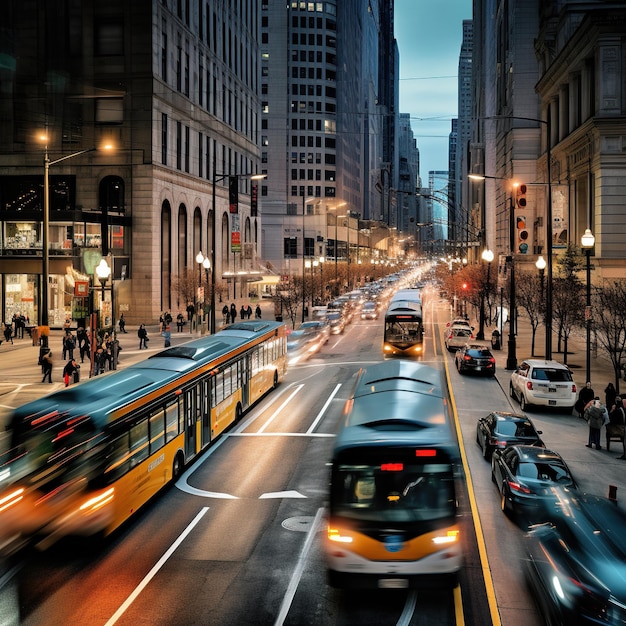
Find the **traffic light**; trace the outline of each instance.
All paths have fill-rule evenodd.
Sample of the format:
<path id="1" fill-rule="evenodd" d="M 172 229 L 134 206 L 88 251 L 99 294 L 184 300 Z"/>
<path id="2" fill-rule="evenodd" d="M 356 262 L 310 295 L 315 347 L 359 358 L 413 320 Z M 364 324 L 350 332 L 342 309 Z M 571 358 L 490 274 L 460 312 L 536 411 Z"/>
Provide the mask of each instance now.
<path id="1" fill-rule="evenodd" d="M 527 200 L 526 196 L 527 190 L 527 184 L 520 184 L 517 186 L 516 197 L 516 205 L 518 209 L 526 209 L 527 205 Z"/>
<path id="2" fill-rule="evenodd" d="M 229 176 L 229 211 L 232 215 L 238 213 L 238 176 Z"/>

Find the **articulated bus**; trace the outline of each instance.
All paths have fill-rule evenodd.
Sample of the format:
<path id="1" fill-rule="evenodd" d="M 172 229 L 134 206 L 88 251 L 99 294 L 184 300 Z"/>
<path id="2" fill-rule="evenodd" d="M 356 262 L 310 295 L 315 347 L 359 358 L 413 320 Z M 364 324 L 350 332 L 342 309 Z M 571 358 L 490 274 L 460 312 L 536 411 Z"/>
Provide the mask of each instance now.
<path id="1" fill-rule="evenodd" d="M 424 331 L 421 299 L 419 290 L 406 289 L 398 291 L 392 298 L 385 314 L 383 345 L 383 357 L 414 357 L 423 355 L 423 337 Z"/>
<path id="2" fill-rule="evenodd" d="M 117 528 L 165 485 L 179 476 L 185 466 L 194 459 L 226 429 L 239 420 L 244 412 L 284 378 L 286 366 L 286 327 L 278 322 L 258 320 L 235 323 L 215 334 L 166 349 L 130 367 L 85 381 L 22 406 L 13 412 L 9 425 L 11 432 L 10 450 L 0 460 L 0 549 L 9 552 L 32 537 L 40 538 L 42 547 L 63 535 L 107 535 Z"/>
<path id="3" fill-rule="evenodd" d="M 346 404 L 342 426 L 335 445 L 332 461 L 328 525 L 325 543 L 329 582 L 332 586 L 347 588 L 426 588 L 455 586 L 462 560 L 455 480 L 460 457 L 442 388 L 440 372 L 424 364 L 403 360 L 390 360 L 360 369 L 354 390 Z"/>

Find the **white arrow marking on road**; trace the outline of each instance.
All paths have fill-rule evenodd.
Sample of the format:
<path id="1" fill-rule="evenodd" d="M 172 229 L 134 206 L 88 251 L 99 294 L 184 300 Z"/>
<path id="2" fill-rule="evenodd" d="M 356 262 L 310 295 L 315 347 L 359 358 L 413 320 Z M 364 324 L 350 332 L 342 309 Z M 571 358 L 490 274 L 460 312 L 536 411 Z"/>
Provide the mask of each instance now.
<path id="1" fill-rule="evenodd" d="M 266 493 L 259 496 L 259 499 L 282 498 L 305 498 L 307 497 L 294 490 L 289 491 L 275 492 Z"/>

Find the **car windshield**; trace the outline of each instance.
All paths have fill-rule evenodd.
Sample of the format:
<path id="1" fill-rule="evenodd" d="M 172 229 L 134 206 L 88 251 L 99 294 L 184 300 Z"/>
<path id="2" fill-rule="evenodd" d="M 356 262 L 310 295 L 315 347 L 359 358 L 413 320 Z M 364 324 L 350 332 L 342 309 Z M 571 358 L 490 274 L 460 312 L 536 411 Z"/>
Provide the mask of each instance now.
<path id="1" fill-rule="evenodd" d="M 503 420 L 499 421 L 497 429 L 499 433 L 506 436 L 525 437 L 536 437 L 536 432 L 532 425 L 528 422 L 521 422 L 515 421 Z"/>
<path id="2" fill-rule="evenodd" d="M 537 368 L 533 369 L 531 378 L 538 380 L 542 380 L 552 382 L 567 382 L 572 381 L 571 373 L 565 369 Z"/>
<path id="3" fill-rule="evenodd" d="M 332 313 L 328 315 L 328 319 L 329 321 L 333 321 L 341 319 L 341 314 L 339 313 Z"/>
<path id="4" fill-rule="evenodd" d="M 471 330 L 469 329 L 454 329 L 453 332 L 453 336 L 460 337 L 467 337 L 471 336 Z"/>
<path id="5" fill-rule="evenodd" d="M 531 479 L 563 483 L 571 482 L 571 478 L 566 468 L 563 464 L 556 462 L 525 462 L 519 464 L 517 474 L 518 476 Z"/>
<path id="6" fill-rule="evenodd" d="M 492 356 L 490 351 L 487 349 L 482 350 L 474 349 L 467 349 L 467 354 L 473 357 L 488 357 Z"/>

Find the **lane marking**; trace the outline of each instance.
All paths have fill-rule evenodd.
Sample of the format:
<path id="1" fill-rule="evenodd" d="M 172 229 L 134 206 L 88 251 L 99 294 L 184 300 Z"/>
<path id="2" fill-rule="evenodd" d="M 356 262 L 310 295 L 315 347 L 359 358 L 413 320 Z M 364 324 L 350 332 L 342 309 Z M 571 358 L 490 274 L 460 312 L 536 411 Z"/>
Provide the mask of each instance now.
<path id="1" fill-rule="evenodd" d="M 204 507 L 197 515 L 148 573 L 135 589 L 119 608 L 111 618 L 106 622 L 105 626 L 113 626 L 122 616 L 149 583 L 159 571 L 179 546 L 200 521 L 209 509 L 208 507 Z"/>
<path id="2" fill-rule="evenodd" d="M 289 498 L 299 498 L 306 499 L 307 497 L 294 490 L 288 490 L 290 491 L 273 492 L 265 493 L 259 496 L 259 499 L 266 499 Z"/>
<path id="3" fill-rule="evenodd" d="M 311 434 L 316 427 L 319 422 L 322 418 L 326 410 L 330 404 L 334 397 L 342 386 L 341 384 L 337 384 L 335 388 L 320 411 L 311 425 L 307 431 L 306 430 L 307 434 Z"/>
<path id="4" fill-rule="evenodd" d="M 473 483 L 465 449 L 463 437 L 449 370 L 448 359 L 443 359 L 445 374 L 450 395 L 450 403 L 453 414 L 463 469 L 465 474 L 471 513 L 474 524 L 482 572 L 486 590 L 486 594 L 492 621 L 492 626 L 501 626 L 501 622 L 495 592 L 495 588 L 490 569 L 483 529 L 481 523 Z M 459 597 L 455 597 L 455 608 L 457 624 L 463 624 L 462 604 L 459 591 Z M 440 340 L 444 331 L 440 329 Z M 461 616 L 457 613 L 461 610 Z"/>
<path id="5" fill-rule="evenodd" d="M 281 605 L 279 613 L 274 623 L 274 626 L 282 626 L 287 616 L 292 603 L 304 570 L 305 564 L 312 546 L 314 539 L 319 527 L 323 512 L 323 508 L 319 508 L 317 512 L 314 520 L 301 551 L 300 555 Z"/>
<path id="6" fill-rule="evenodd" d="M 304 384 L 299 384 L 289 396 L 275 411 L 268 419 L 262 427 L 257 431 L 260 433 L 264 432 L 265 430 L 273 421 L 280 413 L 284 408 L 297 394 L 304 386 Z"/>

